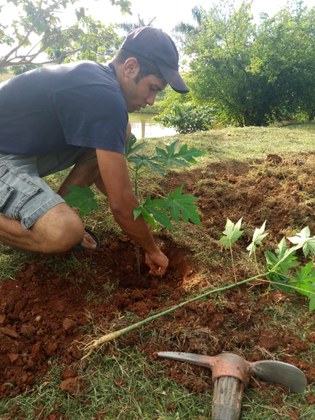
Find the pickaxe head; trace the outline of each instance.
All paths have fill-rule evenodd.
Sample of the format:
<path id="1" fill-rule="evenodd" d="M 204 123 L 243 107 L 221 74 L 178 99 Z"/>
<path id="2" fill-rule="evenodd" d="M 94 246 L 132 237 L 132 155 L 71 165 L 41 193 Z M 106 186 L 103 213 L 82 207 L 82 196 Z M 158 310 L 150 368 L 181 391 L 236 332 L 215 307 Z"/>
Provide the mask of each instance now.
<path id="1" fill-rule="evenodd" d="M 228 353 L 223 353 L 213 357 L 209 356 L 180 352 L 157 352 L 158 356 L 180 361 L 184 361 L 211 369 L 214 385 L 212 411 L 212 420 L 237 420 L 240 415 L 243 390 L 247 385 L 252 374 L 263 381 L 284 385 L 292 392 L 300 392 L 304 391 L 307 385 L 307 381 L 303 372 L 293 365 L 276 361 L 265 361 L 249 362 L 236 354 Z"/>
<path id="2" fill-rule="evenodd" d="M 246 386 L 251 375 L 255 376 L 259 379 L 265 382 L 270 382 L 286 386 L 290 392 L 303 392 L 308 384 L 304 373 L 299 369 L 293 365 L 287 363 L 271 360 L 265 361 L 249 362 L 237 355 L 232 353 L 222 353 L 216 356 L 208 356 L 191 353 L 177 352 L 157 352 L 158 356 L 180 361 L 184 361 L 212 369 L 212 380 L 214 381 L 220 377 L 225 376 L 235 377 L 241 381 Z"/>

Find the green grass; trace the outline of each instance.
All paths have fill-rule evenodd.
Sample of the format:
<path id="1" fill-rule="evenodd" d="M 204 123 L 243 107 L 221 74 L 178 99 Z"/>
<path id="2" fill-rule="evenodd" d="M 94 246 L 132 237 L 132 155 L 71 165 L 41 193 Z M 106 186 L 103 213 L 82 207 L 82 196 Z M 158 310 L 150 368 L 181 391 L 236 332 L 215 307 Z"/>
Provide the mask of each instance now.
<path id="1" fill-rule="evenodd" d="M 98 414 L 104 419 L 110 420 L 115 419 L 190 419 L 192 414 L 199 420 L 209 418 L 210 410 L 210 392 L 204 394 L 197 398 L 182 387 L 169 379 L 164 378 L 159 363 L 154 363 L 149 365 L 143 355 L 127 348 L 122 351 L 114 350 L 115 354 L 108 356 L 96 355 L 90 360 L 86 370 L 82 372 L 82 381 L 87 384 L 84 393 L 75 397 L 67 396 L 59 388 L 61 368 L 56 366 L 51 369 L 45 382 L 37 388 L 35 392 L 19 396 L 14 399 L 14 403 L 19 406 L 19 412 L 25 415 L 25 419 L 44 418 L 57 411 L 66 420 L 93 419 Z M 12 412 L 12 401 L 1 400 L 0 405 L 0 416 Z"/>
<path id="2" fill-rule="evenodd" d="M 164 377 L 159 363 L 152 363 L 148 364 L 143 355 L 131 349 L 126 348 L 108 356 L 95 355 L 89 365 L 82 373 L 82 383 L 86 385 L 83 393 L 73 397 L 62 392 L 59 387 L 61 367 L 53 366 L 47 376 L 47 380 L 37 387 L 35 392 L 18 396 L 12 401 L 0 400 L 0 418 L 4 419 L 6 414 L 12 413 L 13 404 L 17 408 L 16 419 L 21 412 L 26 420 L 33 420 L 37 418 L 46 418 L 53 413 L 57 413 L 67 420 L 83 420 L 99 418 L 106 420 L 121 419 L 125 420 L 134 419 L 163 420 L 186 419 L 205 420 L 211 418 L 211 404 L 212 394 L 210 389 L 203 393 L 198 395 L 189 392 L 183 387 L 171 380 Z M 267 394 L 269 399 L 280 395 L 284 400 L 283 406 L 274 407 L 266 398 L 266 393 L 251 389 L 245 391 L 243 398 L 242 420 L 258 420 L 262 419 L 275 420 L 282 418 L 287 420 L 292 419 L 292 407 L 296 407 L 300 414 L 301 418 L 311 420 L 315 412 L 314 407 L 305 405 L 305 396 L 294 394 L 288 395 L 282 394 L 278 387 Z M 304 402 L 302 410 L 300 404 Z"/>

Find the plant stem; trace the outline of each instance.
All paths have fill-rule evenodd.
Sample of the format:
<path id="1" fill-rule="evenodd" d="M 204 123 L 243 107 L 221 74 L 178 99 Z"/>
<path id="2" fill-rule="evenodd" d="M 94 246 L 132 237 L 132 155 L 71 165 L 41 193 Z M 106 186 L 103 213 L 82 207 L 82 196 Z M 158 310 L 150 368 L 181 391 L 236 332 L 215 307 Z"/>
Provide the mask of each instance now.
<path id="1" fill-rule="evenodd" d="M 237 281 L 236 272 L 234 260 L 234 254 L 233 256 L 232 246 L 230 246 L 230 253 L 231 259 L 233 270 L 234 278 L 235 282 Z"/>
<path id="2" fill-rule="evenodd" d="M 183 307 L 188 304 L 208 296 L 215 293 L 219 293 L 247 283 L 254 280 L 262 277 L 266 277 L 270 272 L 258 275 L 257 275 L 235 283 L 216 289 L 203 293 L 178 304 L 160 312 L 159 312 L 140 321 L 124 328 L 110 333 L 103 336 L 98 339 L 94 339 L 83 348 L 86 353 L 82 358 L 83 359 L 87 358 L 96 348 L 131 331 L 136 329 L 154 320 L 172 312 Z"/>
<path id="3" fill-rule="evenodd" d="M 276 272 L 276 268 L 292 253 L 296 250 L 296 247 L 292 247 L 270 270 L 264 273 L 256 275 L 238 282 L 205 292 L 160 312 L 157 313 L 127 327 L 105 335 L 88 343 L 84 348 L 85 355 L 81 358 L 83 359 L 87 358 L 96 348 L 112 340 L 121 336 L 146 324 L 165 315 L 183 307 L 188 304 L 209 296 L 212 294 L 222 292 L 250 282 L 256 279 L 269 276 L 272 273 Z M 286 284 L 285 286 L 297 291 L 305 291 L 302 289 L 295 286 Z M 284 285 L 281 283 L 263 279 L 263 281 L 277 285 Z M 315 294 L 314 292 L 309 292 L 309 294 Z"/>

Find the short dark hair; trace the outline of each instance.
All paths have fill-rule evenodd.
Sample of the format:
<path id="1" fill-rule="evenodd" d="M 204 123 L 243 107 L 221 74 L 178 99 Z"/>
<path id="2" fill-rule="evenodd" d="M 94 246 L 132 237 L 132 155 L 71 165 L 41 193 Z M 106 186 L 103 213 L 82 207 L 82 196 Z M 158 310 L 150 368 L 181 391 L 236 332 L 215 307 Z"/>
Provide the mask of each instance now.
<path id="1" fill-rule="evenodd" d="M 117 55 L 113 61 L 117 64 L 123 64 L 128 58 L 132 57 L 136 58 L 140 67 L 140 71 L 135 80 L 137 84 L 142 78 L 151 75 L 153 75 L 163 80 L 164 79 L 161 73 L 155 63 L 147 58 L 140 55 L 141 54 L 133 53 L 124 49 L 120 49 Z"/>

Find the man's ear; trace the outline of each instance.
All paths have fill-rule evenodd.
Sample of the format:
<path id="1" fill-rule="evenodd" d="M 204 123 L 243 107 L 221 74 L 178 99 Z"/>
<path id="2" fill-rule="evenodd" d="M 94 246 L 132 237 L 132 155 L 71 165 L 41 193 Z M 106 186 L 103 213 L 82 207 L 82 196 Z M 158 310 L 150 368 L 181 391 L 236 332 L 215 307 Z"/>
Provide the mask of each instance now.
<path id="1" fill-rule="evenodd" d="M 140 70 L 140 67 L 138 62 L 136 58 L 132 57 L 130 57 L 125 61 L 124 66 L 124 73 L 126 77 L 128 77 L 132 78 L 136 77 Z"/>

